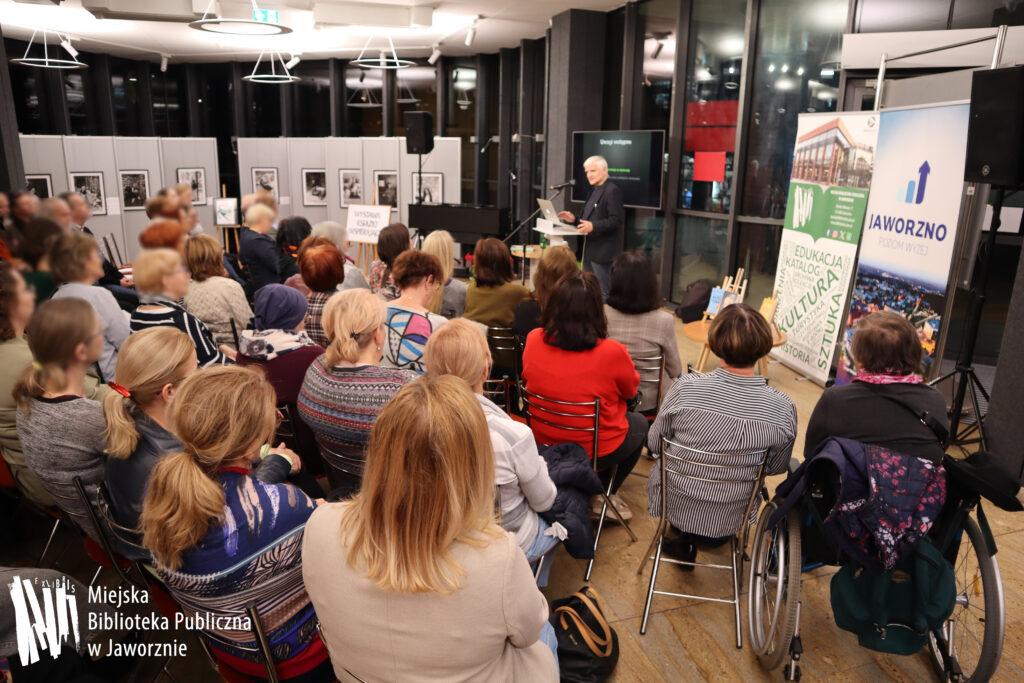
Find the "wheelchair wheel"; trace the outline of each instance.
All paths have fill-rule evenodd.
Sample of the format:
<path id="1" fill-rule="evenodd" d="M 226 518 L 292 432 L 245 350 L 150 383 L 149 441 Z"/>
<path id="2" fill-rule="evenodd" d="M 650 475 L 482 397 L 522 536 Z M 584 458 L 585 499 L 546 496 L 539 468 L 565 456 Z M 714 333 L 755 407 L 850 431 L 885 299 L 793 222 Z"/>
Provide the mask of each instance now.
<path id="1" fill-rule="evenodd" d="M 768 519 L 778 507 L 773 500 L 762 508 L 754 536 L 748 585 L 748 627 L 751 644 L 763 669 L 775 670 L 787 655 L 796 626 L 801 580 L 801 541 L 798 515 L 791 511 L 778 525 L 768 529 Z"/>
<path id="2" fill-rule="evenodd" d="M 997 669 L 1002 650 L 1005 627 L 1005 607 L 1002 583 L 996 558 L 990 554 L 982 532 L 976 521 L 968 515 L 964 522 L 964 534 L 960 541 L 954 567 L 957 595 L 954 610 L 941 630 L 929 634 L 929 648 L 933 662 L 942 680 L 977 683 L 988 681 Z"/>

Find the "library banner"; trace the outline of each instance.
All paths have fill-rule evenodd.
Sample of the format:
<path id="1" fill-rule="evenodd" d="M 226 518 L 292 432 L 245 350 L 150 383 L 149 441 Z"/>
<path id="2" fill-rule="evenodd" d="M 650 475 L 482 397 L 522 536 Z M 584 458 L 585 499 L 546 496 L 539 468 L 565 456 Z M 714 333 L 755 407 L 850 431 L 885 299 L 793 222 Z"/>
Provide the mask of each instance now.
<path id="1" fill-rule="evenodd" d="M 924 350 L 925 378 L 933 376 L 942 350 L 937 348 L 946 308 L 947 287 L 955 249 L 963 192 L 969 109 L 968 103 L 886 111 L 881 113 L 877 153 L 853 294 L 845 327 L 836 384 L 849 383 L 857 373 L 849 351 L 855 325 L 861 317 L 882 310 L 893 311 L 908 319 L 915 327 Z"/>
<path id="2" fill-rule="evenodd" d="M 787 207 L 775 283 L 778 301 L 775 323 L 787 335 L 787 343 L 773 350 L 773 355 L 798 372 L 822 384 L 827 380 L 836 344 L 843 329 L 843 316 L 867 205 L 879 125 L 878 113 L 825 113 L 799 115 Z"/>

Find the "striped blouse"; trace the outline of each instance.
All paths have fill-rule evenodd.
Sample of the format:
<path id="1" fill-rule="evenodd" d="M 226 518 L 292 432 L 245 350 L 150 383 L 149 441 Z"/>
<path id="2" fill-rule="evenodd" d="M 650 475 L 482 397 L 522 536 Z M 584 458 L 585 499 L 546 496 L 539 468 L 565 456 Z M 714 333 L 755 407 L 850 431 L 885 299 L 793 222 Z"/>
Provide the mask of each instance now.
<path id="1" fill-rule="evenodd" d="M 159 306 L 150 310 L 137 309 L 132 313 L 130 324 L 131 332 L 136 332 L 153 327 L 172 326 L 186 333 L 195 345 L 199 366 L 203 367 L 220 364 L 229 364 L 234 362 L 222 353 L 206 325 L 178 304 L 165 297 L 161 297 L 151 305 Z"/>
<path id="2" fill-rule="evenodd" d="M 768 386 L 764 377 L 743 377 L 720 368 L 708 374 L 684 374 L 672 386 L 648 435 L 649 451 L 658 458 L 661 435 L 682 446 L 725 455 L 696 455 L 706 465 L 736 465 L 728 470 L 717 468 L 710 474 L 708 466 L 686 464 L 670 460 L 666 464 L 668 468 L 698 477 L 722 479 L 726 482 L 706 482 L 669 472 L 668 518 L 672 525 L 683 532 L 716 538 L 732 535 L 742 526 L 742 519 L 751 491 L 748 480 L 756 476 L 763 450 L 769 449 L 767 474 L 777 474 L 786 470 L 797 428 L 796 407 L 788 396 Z M 654 467 L 648 482 L 649 511 L 652 516 L 660 515 L 661 477 L 660 467 Z M 693 458 L 694 454 L 682 450 L 684 457 Z"/>

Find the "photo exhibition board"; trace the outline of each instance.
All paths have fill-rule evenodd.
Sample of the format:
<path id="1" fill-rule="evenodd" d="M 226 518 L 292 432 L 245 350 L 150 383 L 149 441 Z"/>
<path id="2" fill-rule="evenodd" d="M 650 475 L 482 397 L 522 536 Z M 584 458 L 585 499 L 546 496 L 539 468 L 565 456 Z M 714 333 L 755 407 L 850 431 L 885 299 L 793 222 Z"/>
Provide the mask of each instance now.
<path id="1" fill-rule="evenodd" d="M 281 167 L 279 172 L 288 175 L 289 185 L 292 189 L 289 215 L 302 215 L 313 225 L 326 220 L 328 206 L 309 206 L 305 201 L 305 171 L 324 170 L 328 178 L 331 174 L 326 172 L 326 150 L 321 138 L 286 138 L 288 164 Z"/>
<path id="2" fill-rule="evenodd" d="M 297 196 L 292 188 L 300 188 L 300 169 L 296 168 L 293 175 L 289 170 L 289 138 L 238 138 L 237 143 L 239 170 L 240 198 L 255 192 L 253 169 L 261 169 L 276 170 L 278 218 L 292 217 L 301 206 L 301 190 Z M 293 206 L 298 201 L 299 207 Z"/>
<path id="3" fill-rule="evenodd" d="M 119 172 L 124 171 L 145 171 L 148 176 L 148 192 L 155 193 L 163 186 L 177 182 L 176 168 L 204 168 L 207 181 L 208 207 L 196 206 L 201 225 L 213 236 L 212 198 L 220 193 L 215 138 L 136 138 L 101 136 L 67 136 L 21 135 L 20 139 L 26 175 L 46 174 L 51 176 L 53 196 L 70 190 L 70 175 L 101 174 L 104 193 L 103 201 L 104 215 L 93 215 L 87 224 L 99 243 L 107 234 L 115 238 L 124 259 L 131 261 L 139 254 L 138 235 L 148 222 L 144 211 L 124 211 L 121 200 L 122 192 Z"/>

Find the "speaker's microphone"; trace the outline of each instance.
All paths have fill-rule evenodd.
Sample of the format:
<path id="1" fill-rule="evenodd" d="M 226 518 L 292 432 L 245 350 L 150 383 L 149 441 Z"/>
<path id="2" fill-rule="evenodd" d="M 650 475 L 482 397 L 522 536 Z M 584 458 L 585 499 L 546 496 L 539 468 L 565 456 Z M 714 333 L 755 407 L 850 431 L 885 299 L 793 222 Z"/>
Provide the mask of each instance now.
<path id="1" fill-rule="evenodd" d="M 572 186 L 576 183 L 574 179 L 569 180 L 560 184 L 548 186 L 550 190 L 557 190 Z"/>

